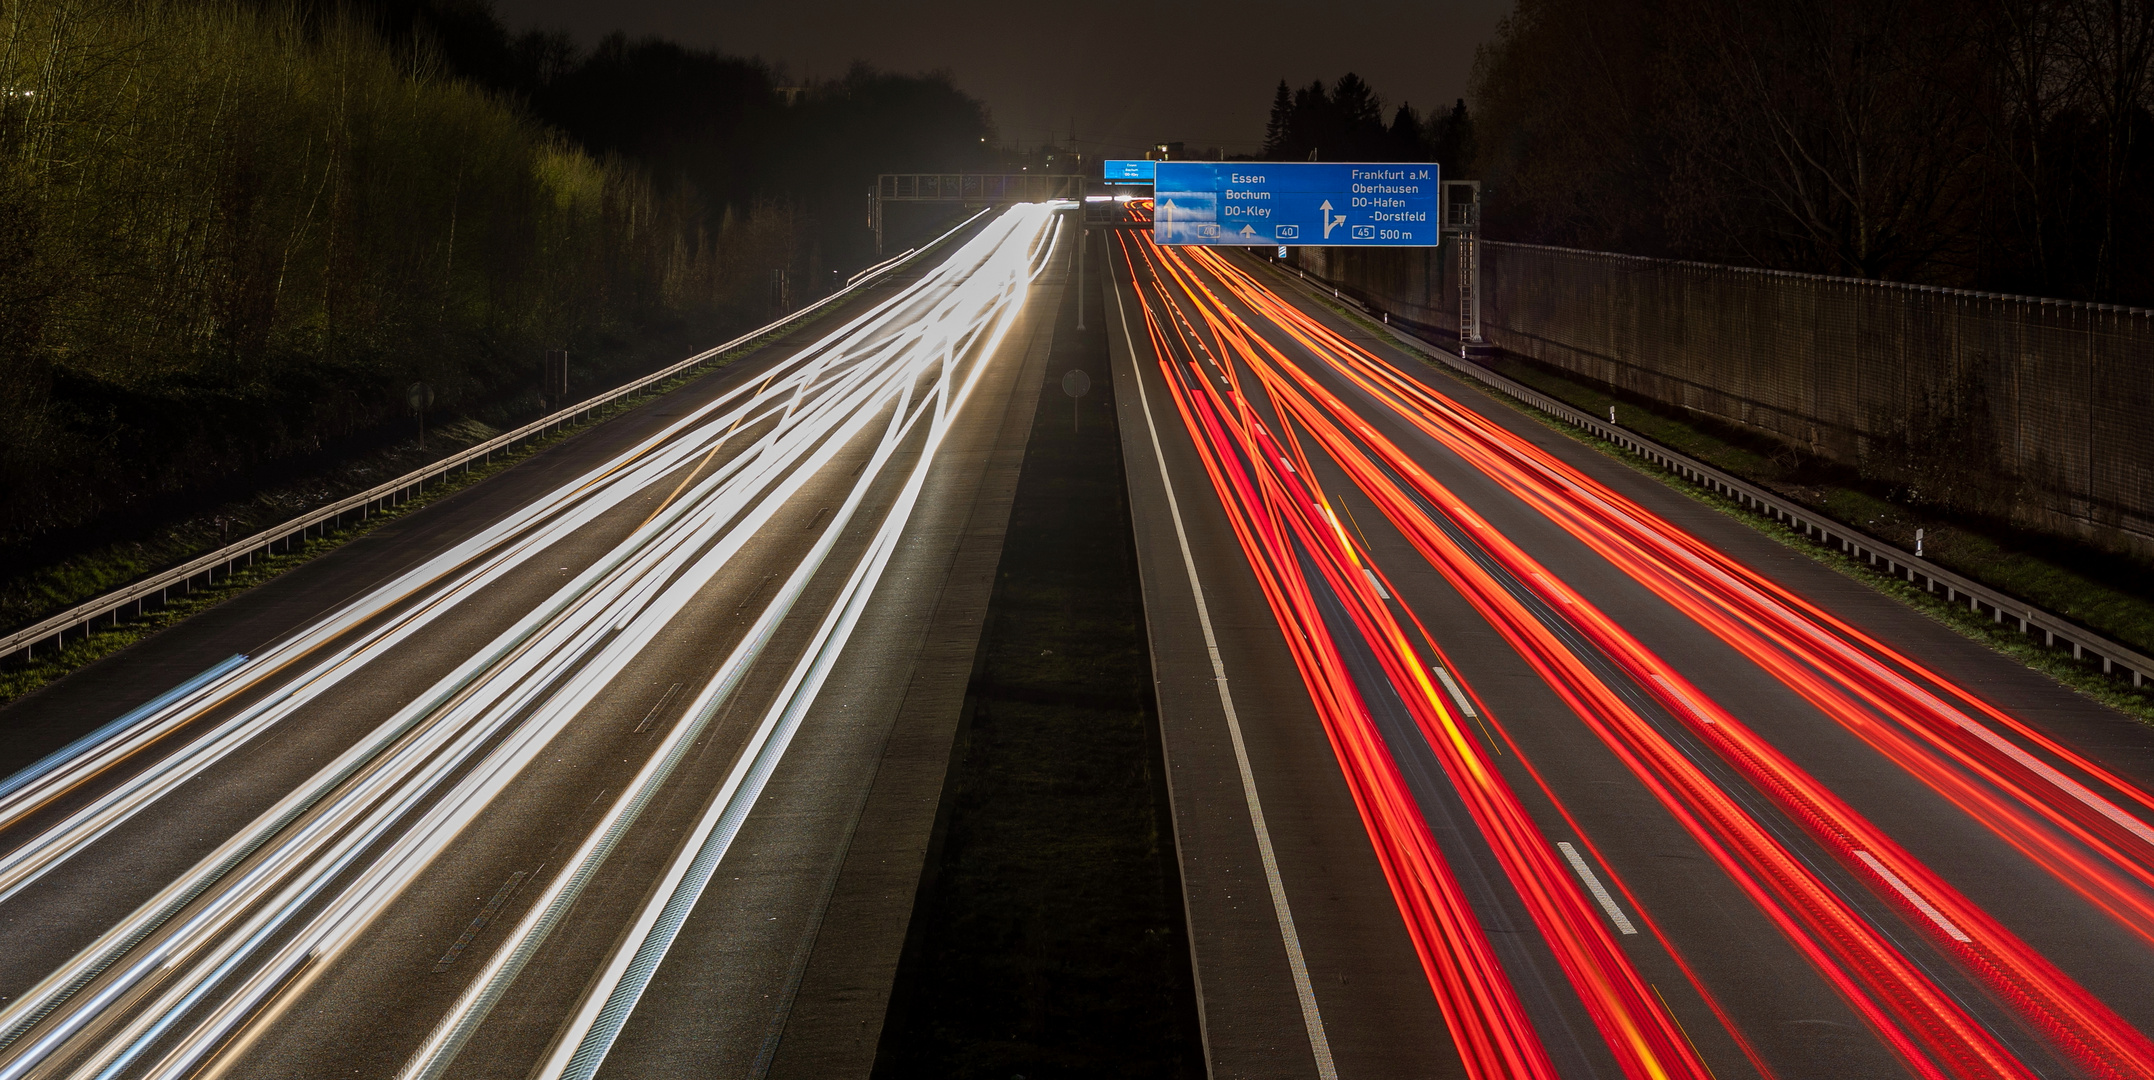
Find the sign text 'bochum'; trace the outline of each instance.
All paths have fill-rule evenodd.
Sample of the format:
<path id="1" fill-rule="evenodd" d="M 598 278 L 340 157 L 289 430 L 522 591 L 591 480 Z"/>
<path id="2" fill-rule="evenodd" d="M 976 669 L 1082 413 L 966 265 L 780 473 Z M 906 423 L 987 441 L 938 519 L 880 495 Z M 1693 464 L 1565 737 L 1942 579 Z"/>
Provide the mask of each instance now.
<path id="1" fill-rule="evenodd" d="M 1159 243 L 1196 245 L 1371 246 L 1437 246 L 1440 228 L 1438 167 L 1432 164 L 1162 161 L 1156 164 L 1154 237 Z"/>

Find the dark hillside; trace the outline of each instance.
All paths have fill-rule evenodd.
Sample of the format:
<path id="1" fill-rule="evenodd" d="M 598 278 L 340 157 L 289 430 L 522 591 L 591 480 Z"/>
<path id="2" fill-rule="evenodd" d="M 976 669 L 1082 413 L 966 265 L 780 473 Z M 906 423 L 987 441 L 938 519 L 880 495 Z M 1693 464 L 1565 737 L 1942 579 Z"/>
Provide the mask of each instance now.
<path id="1" fill-rule="evenodd" d="M 876 170 L 962 168 L 983 161 L 991 133 L 984 108 L 941 78 L 856 70 L 788 102 L 761 61 L 616 36 L 585 54 L 554 34 L 512 34 L 483 3 L 389 2 L 361 8 L 172 0 L 84 5 L 25 0 L 0 7 L 0 562 L 27 571 L 61 535 L 71 552 L 153 531 L 194 494 L 231 493 L 370 446 L 407 424 L 404 387 L 423 379 L 435 388 L 437 418 L 484 414 L 496 425 L 533 410 L 541 351 L 569 347 L 587 390 L 650 342 L 726 337 L 773 315 L 773 271 L 785 271 L 795 305 L 869 260 L 861 199 Z"/>

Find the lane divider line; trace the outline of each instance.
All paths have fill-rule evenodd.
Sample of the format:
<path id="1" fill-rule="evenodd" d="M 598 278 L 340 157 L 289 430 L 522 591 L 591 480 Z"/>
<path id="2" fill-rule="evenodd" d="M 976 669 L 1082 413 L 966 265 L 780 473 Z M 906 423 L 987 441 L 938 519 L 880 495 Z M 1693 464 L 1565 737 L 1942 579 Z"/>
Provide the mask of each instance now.
<path id="1" fill-rule="evenodd" d="M 1379 598 L 1387 601 L 1393 598 L 1373 570 L 1363 566 L 1362 571 L 1365 576 Z"/>
<path id="2" fill-rule="evenodd" d="M 1556 845 L 1589 891 L 1609 917 L 1621 934 L 1634 935 L 1638 932 L 1591 868 L 1570 842 L 1560 840 Z"/>
<path id="3" fill-rule="evenodd" d="M 1854 855 L 1905 899 L 1931 920 L 1949 937 L 1958 942 L 1967 943 L 1972 939 L 1926 899 L 1916 892 L 1900 877 L 1868 851 L 1859 849 L 1854 851 Z"/>
<path id="4" fill-rule="evenodd" d="M 1471 701 L 1455 681 L 1447 669 L 1441 665 L 1431 665 L 1432 669 L 1454 701 L 1467 717 L 1478 719 L 1479 715 Z"/>

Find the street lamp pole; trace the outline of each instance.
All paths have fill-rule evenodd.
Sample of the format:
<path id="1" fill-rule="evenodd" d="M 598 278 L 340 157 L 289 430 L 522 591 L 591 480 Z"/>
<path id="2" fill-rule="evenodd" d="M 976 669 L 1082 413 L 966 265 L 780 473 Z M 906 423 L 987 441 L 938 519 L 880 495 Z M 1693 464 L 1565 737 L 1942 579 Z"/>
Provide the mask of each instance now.
<path id="1" fill-rule="evenodd" d="M 1077 227 L 1077 260 L 1076 291 L 1078 304 L 1076 329 L 1085 330 L 1085 270 L 1088 205 L 1084 199 L 1083 185 L 1080 179 L 1076 205 Z"/>

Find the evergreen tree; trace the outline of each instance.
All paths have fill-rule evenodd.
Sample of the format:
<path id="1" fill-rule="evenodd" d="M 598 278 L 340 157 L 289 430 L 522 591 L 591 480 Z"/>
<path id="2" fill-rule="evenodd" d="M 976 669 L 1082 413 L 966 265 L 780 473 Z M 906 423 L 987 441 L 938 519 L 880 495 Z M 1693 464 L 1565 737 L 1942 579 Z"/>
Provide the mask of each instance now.
<path id="1" fill-rule="evenodd" d="M 1325 148 L 1327 159 L 1341 161 L 1364 160 L 1382 160 L 1388 156 L 1388 135 L 1383 119 L 1381 100 L 1370 86 L 1355 73 L 1348 72 L 1337 81 L 1330 96 L 1335 133 L 1333 144 Z"/>
<path id="2" fill-rule="evenodd" d="M 1288 151 L 1291 140 L 1294 104 L 1292 94 L 1283 77 L 1277 86 L 1267 125 L 1263 153 L 1265 159 L 1280 160 L 1291 156 Z"/>
<path id="3" fill-rule="evenodd" d="M 1264 158 L 1285 161 L 1429 161 L 1435 133 L 1443 118 L 1424 119 L 1410 104 L 1400 104 L 1386 124 L 1384 101 L 1366 81 L 1350 71 L 1328 86 L 1321 79 L 1295 89 L 1283 80 L 1276 87 L 1266 130 Z"/>
<path id="4" fill-rule="evenodd" d="M 1388 146 L 1383 160 L 1407 162 L 1427 160 L 1428 146 L 1425 135 L 1424 126 L 1418 113 L 1409 103 L 1402 103 L 1395 112 L 1388 134 Z"/>
<path id="5" fill-rule="evenodd" d="M 1291 138 L 1288 144 L 1289 156 L 1294 160 L 1314 160 L 1319 158 L 1327 144 L 1334 144 L 1335 120 L 1331 99 L 1321 79 L 1295 92 L 1290 121 Z"/>
<path id="6" fill-rule="evenodd" d="M 1457 178 L 1474 168 L 1477 148 L 1473 121 L 1463 99 L 1458 99 L 1448 114 L 1433 121 L 1429 126 L 1430 156 L 1440 165 L 1444 178 Z"/>
<path id="7" fill-rule="evenodd" d="M 1370 86 L 1354 72 L 1348 72 L 1339 78 L 1330 95 L 1333 108 L 1346 130 L 1357 134 L 1382 127 L 1381 101 Z"/>

